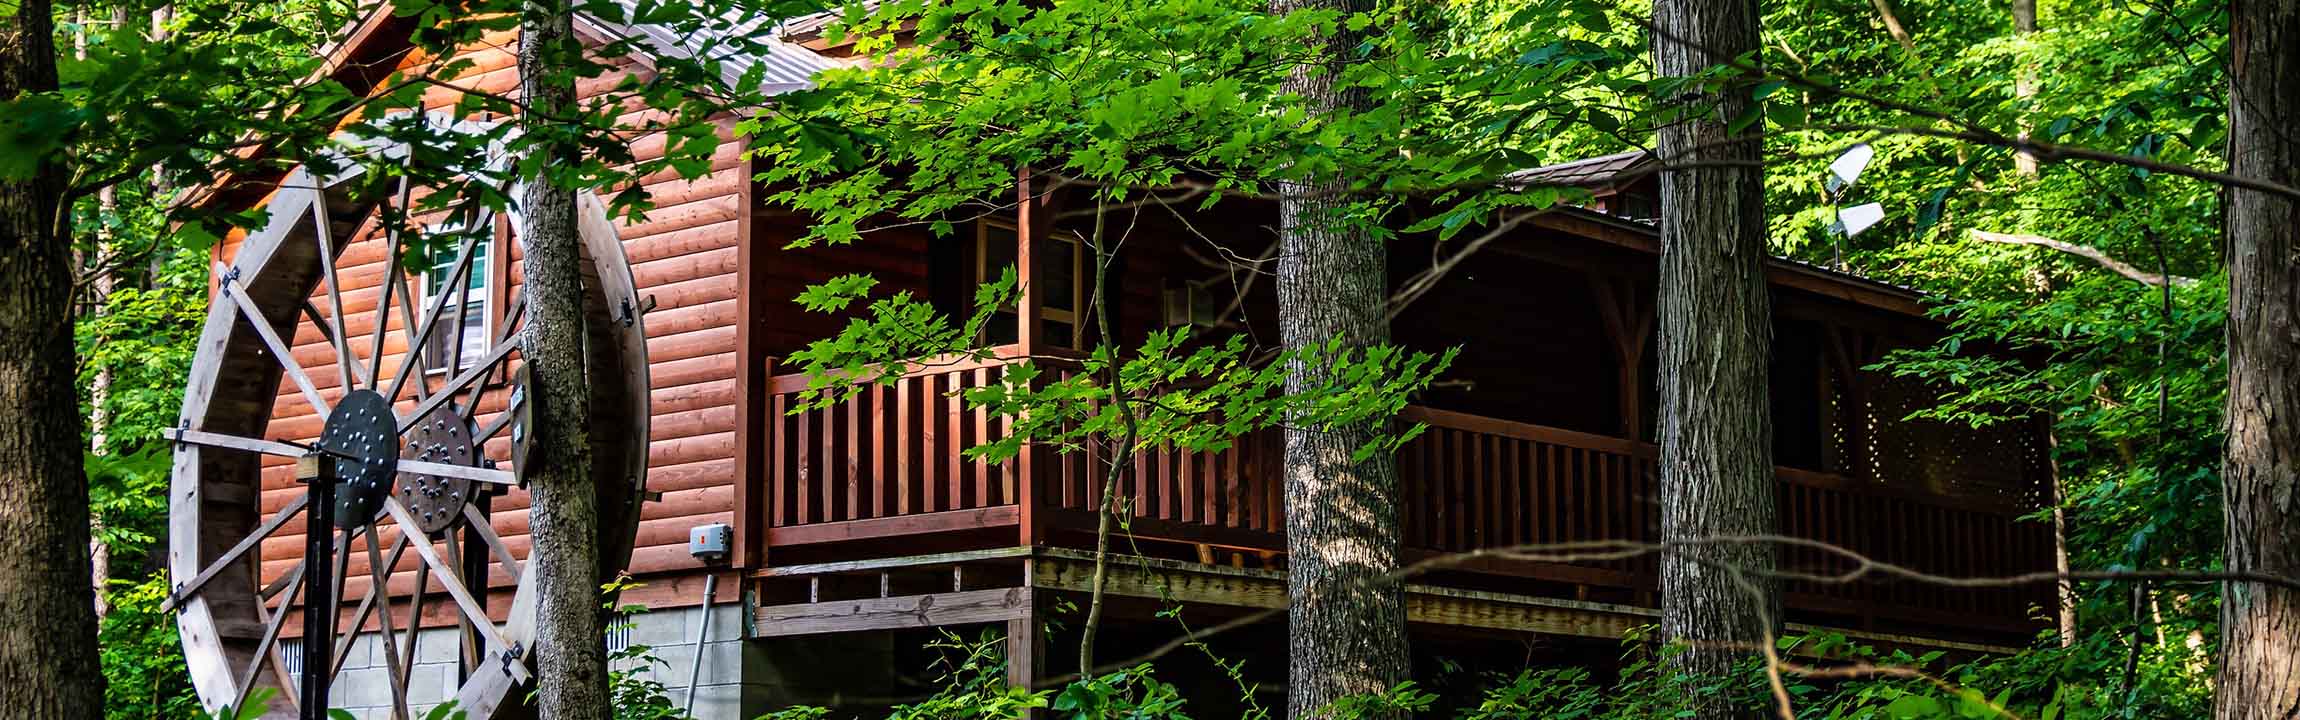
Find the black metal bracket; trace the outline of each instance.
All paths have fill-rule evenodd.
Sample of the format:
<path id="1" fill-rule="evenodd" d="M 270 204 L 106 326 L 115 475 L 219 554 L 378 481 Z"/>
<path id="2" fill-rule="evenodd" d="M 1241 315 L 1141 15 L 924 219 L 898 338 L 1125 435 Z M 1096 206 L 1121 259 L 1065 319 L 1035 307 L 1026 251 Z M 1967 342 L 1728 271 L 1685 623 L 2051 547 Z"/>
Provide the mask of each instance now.
<path id="1" fill-rule="evenodd" d="M 620 319 L 626 328 L 634 325 L 638 316 L 650 313 L 657 309 L 658 305 L 655 295 L 649 294 L 638 307 L 634 308 L 629 298 L 618 300 Z"/>

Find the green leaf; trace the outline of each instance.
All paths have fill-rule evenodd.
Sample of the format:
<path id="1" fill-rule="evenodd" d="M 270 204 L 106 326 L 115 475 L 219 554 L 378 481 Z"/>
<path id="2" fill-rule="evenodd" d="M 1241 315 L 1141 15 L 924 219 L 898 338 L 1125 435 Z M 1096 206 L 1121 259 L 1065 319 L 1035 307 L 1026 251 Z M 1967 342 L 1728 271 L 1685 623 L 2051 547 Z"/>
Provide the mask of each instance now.
<path id="1" fill-rule="evenodd" d="M 1944 709 L 1936 699 L 1925 696 L 1911 694 L 1902 696 L 1887 705 L 1884 711 L 1896 718 L 1925 718 L 1941 715 Z"/>

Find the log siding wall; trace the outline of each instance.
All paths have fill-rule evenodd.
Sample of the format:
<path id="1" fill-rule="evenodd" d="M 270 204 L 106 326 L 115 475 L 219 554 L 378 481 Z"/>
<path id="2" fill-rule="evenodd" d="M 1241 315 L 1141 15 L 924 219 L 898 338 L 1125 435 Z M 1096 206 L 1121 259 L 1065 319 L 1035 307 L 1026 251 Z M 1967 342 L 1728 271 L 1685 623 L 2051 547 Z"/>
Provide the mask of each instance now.
<path id="1" fill-rule="evenodd" d="M 700 598 L 689 586 L 703 575 L 684 547 L 690 526 L 735 520 L 739 275 L 740 238 L 748 177 L 736 143 L 729 141 L 713 154 L 710 174 L 690 181 L 666 172 L 640 178 L 657 205 L 643 222 L 618 224 L 639 296 L 653 298 L 656 308 L 645 317 L 652 376 L 652 409 L 648 488 L 661 498 L 645 504 L 629 568 L 635 576 L 661 580 L 633 593 L 630 599 L 658 606 L 692 604 Z M 345 312 L 354 355 L 365 361 L 387 263 L 384 241 L 369 226 L 338 258 Z M 475 65 L 455 83 L 490 92 L 516 91 L 515 35 L 503 32 L 464 49 L 456 58 Z M 308 317 L 296 328 L 290 351 L 324 393 L 341 386 L 333 348 Z M 291 384 L 282 384 L 267 438 L 303 441 L 316 438 L 324 421 Z M 514 554 L 524 558 L 530 546 L 526 491 L 516 489 L 493 501 L 493 527 Z M 506 297 L 522 282 L 521 253 L 514 243 L 498 243 L 491 274 L 491 332 L 498 332 Z M 261 544 L 262 583 L 286 573 L 302 555 L 302 523 L 294 523 Z M 272 514 L 300 492 L 289 459 L 266 457 L 263 462 L 261 510 Z M 395 371 L 406 350 L 396 297 L 384 347 L 386 378 Z M 391 591 L 401 599 L 413 590 L 417 559 L 409 552 L 394 567 Z M 368 583 L 366 554 L 354 552 L 344 597 L 363 598 Z M 483 395 L 476 419 L 483 426 L 502 409 L 509 394 L 499 386 Z M 655 135 L 636 139 L 631 149 L 641 161 L 661 157 L 665 138 Z M 457 91 L 434 87 L 423 98 L 426 110 L 451 110 Z M 583 81 L 580 94 L 591 98 L 622 78 L 619 73 Z M 433 601 L 426 609 L 426 622 L 452 622 L 446 603 Z M 509 439 L 500 435 L 486 446 L 490 458 L 509 459 Z M 239 248 L 238 236 L 220 245 L 217 257 L 228 262 Z M 650 71 L 643 63 L 623 61 L 618 72 L 643 76 Z M 491 572 L 490 586 L 507 587 L 516 583 L 498 567 Z M 489 596 L 494 613 L 508 609 L 508 592 Z M 399 64 L 403 70 L 425 66 L 430 58 L 409 56 Z M 328 312 L 323 290 L 313 298 L 323 318 Z M 408 287 L 420 294 L 422 287 L 411 276 Z"/>

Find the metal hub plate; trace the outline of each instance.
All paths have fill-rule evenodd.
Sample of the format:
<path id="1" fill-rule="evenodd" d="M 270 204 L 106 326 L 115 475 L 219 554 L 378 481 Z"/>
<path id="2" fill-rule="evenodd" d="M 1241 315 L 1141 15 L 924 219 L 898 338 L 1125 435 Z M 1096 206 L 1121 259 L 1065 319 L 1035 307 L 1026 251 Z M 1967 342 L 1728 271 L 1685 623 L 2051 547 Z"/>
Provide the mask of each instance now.
<path id="1" fill-rule="evenodd" d="M 404 472 L 399 474 L 398 496 L 414 517 L 422 532 L 433 534 L 455 527 L 463 519 L 462 509 L 471 499 L 475 483 L 467 479 Z M 451 402 L 442 404 L 411 429 L 401 456 L 407 459 L 467 466 L 486 466 L 485 462 L 472 442 L 473 428 L 462 418 L 460 410 Z"/>
<path id="2" fill-rule="evenodd" d="M 399 451 L 397 420 L 390 403 L 374 391 L 362 389 L 346 394 L 330 413 L 317 446 L 335 457 L 335 469 L 338 481 L 335 491 L 334 522 L 340 528 L 360 527 L 371 523 L 382 510 L 384 498 L 391 492 Z"/>

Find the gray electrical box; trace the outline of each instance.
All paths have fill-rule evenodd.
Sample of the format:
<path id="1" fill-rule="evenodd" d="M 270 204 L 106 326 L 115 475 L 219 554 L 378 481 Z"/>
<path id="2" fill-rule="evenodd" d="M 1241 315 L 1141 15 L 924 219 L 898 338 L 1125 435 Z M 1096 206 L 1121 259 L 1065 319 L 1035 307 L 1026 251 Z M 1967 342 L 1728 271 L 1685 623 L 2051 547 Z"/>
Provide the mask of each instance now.
<path id="1" fill-rule="evenodd" d="M 726 559 L 731 549 L 732 537 L 732 526 L 721 523 L 693 527 L 690 531 L 689 550 L 691 555 L 705 562 L 717 562 Z"/>

